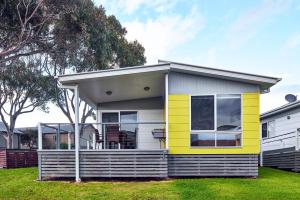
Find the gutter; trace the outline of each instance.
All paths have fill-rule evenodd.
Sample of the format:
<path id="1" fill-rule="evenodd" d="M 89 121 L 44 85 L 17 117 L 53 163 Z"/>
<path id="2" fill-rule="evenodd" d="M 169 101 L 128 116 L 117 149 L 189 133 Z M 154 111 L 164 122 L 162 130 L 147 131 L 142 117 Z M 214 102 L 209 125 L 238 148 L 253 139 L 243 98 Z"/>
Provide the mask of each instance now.
<path id="1" fill-rule="evenodd" d="M 264 113 L 260 115 L 260 119 L 264 119 L 271 116 L 285 112 L 290 110 L 294 108 L 300 107 L 300 101 L 298 101 L 291 104 L 288 104 L 284 106 L 278 108 Z"/>

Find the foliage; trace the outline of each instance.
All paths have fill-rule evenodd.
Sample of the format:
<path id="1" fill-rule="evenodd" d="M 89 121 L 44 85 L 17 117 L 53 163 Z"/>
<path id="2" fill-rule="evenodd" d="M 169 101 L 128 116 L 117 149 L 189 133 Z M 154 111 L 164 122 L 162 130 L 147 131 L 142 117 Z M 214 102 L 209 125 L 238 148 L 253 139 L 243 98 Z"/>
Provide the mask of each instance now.
<path id="1" fill-rule="evenodd" d="M 0 16 L 1 20 L 0 27 L 0 63 L 11 61 L 18 58 L 45 52 L 50 50 L 53 44 L 52 43 L 53 39 L 51 36 L 51 25 L 58 19 L 61 14 L 72 12 L 72 8 L 73 0 L 0 0 Z"/>
<path id="2" fill-rule="evenodd" d="M 126 66 L 141 65 L 146 62 L 144 55 L 144 48 L 136 41 L 130 42 L 125 39 L 127 31 L 114 16 L 107 16 L 103 7 L 96 7 L 91 0 L 79 1 L 74 4 L 73 12 L 61 15 L 60 19 L 53 25 L 53 47 L 51 52 L 49 52 L 49 73 L 54 76 L 61 74 L 76 72 L 81 72 L 105 69 L 120 66 Z M 61 90 L 57 88 L 57 104 L 61 110 L 72 124 L 75 110 L 74 99 L 74 93 L 67 90 Z M 93 109 L 84 102 L 80 101 L 80 106 L 82 110 L 81 123 L 85 122 L 87 118 L 93 115 Z"/>
<path id="3" fill-rule="evenodd" d="M 26 102 L 33 101 L 33 108 L 29 110 L 23 111 L 24 107 L 10 109 L 14 112 L 6 112 L 4 106 L 0 104 L 0 110 L 7 114 L 11 119 L 9 123 L 5 123 L 8 129 L 14 126 L 17 115 L 33 111 L 35 107 L 39 107 L 43 110 L 47 110 L 44 103 L 45 96 L 49 99 L 55 97 L 56 103 L 72 124 L 75 110 L 73 91 L 58 89 L 57 82 L 53 77 L 61 74 L 104 69 L 120 66 L 127 66 L 140 65 L 145 63 L 144 48 L 136 41 L 128 41 L 126 38 L 127 31 L 116 18 L 115 16 L 108 16 L 102 6 L 96 7 L 92 0 L 13 0 L 15 1 L 2 0 L 0 3 L 0 68 L 6 68 L 9 64 L 9 70 L 17 66 L 13 72 L 25 70 L 24 73 L 17 73 L 21 75 L 15 84 L 13 79 L 7 81 L 11 75 L 6 75 L 6 81 L 2 84 L 10 84 L 9 90 L 17 90 L 13 92 L 3 91 L 8 93 L 9 98 L 4 97 L 1 101 L 10 104 L 12 108 L 16 105 L 23 105 L 14 102 L 22 101 Z M 80 107 L 82 112 L 81 123 L 85 122 L 87 118 L 94 115 L 93 109 L 84 102 L 80 100 Z M 30 66 L 34 62 L 46 65 L 42 69 L 39 76 L 31 76 L 26 68 Z M 21 90 L 27 91 L 30 84 L 37 88 L 36 93 L 30 92 L 26 92 L 21 95 L 14 95 Z M 25 88 L 21 88 L 23 80 Z M 16 99 L 13 101 L 7 101 L 12 98 Z M 26 99 L 27 93 L 31 95 Z M 45 91 L 40 89 L 45 87 Z M 56 95 L 52 94 L 54 90 Z M 28 58 L 30 62 L 26 61 Z"/>
<path id="4" fill-rule="evenodd" d="M 27 128 L 27 129 L 22 130 L 23 134 L 21 134 L 21 144 L 28 147 L 30 149 L 37 148 L 38 132 L 36 129 Z"/>
<path id="5" fill-rule="evenodd" d="M 11 148 L 13 130 L 14 130 L 16 121 L 19 115 L 31 112 L 37 108 L 38 108 L 44 111 L 48 111 L 47 103 L 53 99 L 54 94 L 53 85 L 51 88 L 51 84 L 53 84 L 53 78 L 50 76 L 44 76 L 42 73 L 42 63 L 40 63 L 40 60 L 34 59 L 27 59 L 26 61 L 18 60 L 15 61 L 5 67 L 0 69 L 0 114 L 1 120 L 4 124 L 7 130 L 7 134 L 5 137 L 7 141 L 8 148 Z"/>
<path id="6" fill-rule="evenodd" d="M 60 181 L 40 182 L 36 181 L 37 175 L 37 168 L 22 169 L 0 170 L 0 199 L 93 199 L 173 199 L 197 199 L 210 200 L 214 199 L 223 200 L 232 200 L 230 199 L 245 200 L 261 199 L 268 200 L 279 200 L 283 199 L 290 200 L 296 200 L 300 199 L 300 174 L 267 168 L 260 168 L 260 177 L 256 179 L 238 178 L 207 178 L 185 179 L 173 179 L 165 181 L 137 181 L 121 182 L 111 181 L 85 182 L 78 184 L 66 181 Z"/>
<path id="7" fill-rule="evenodd" d="M 66 143 L 61 143 L 60 145 L 60 149 L 68 149 L 68 144 Z"/>

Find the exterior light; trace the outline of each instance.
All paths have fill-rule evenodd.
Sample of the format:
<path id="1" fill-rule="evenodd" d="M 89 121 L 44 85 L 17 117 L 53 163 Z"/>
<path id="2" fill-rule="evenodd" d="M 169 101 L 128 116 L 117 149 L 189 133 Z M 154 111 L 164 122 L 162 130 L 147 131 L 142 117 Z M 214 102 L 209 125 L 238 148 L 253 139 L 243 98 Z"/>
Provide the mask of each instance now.
<path id="1" fill-rule="evenodd" d="M 144 88 L 145 91 L 149 91 L 150 89 L 151 88 L 147 86 L 145 87 Z"/>
<path id="2" fill-rule="evenodd" d="M 106 91 L 107 96 L 108 95 L 112 95 L 112 91 Z"/>

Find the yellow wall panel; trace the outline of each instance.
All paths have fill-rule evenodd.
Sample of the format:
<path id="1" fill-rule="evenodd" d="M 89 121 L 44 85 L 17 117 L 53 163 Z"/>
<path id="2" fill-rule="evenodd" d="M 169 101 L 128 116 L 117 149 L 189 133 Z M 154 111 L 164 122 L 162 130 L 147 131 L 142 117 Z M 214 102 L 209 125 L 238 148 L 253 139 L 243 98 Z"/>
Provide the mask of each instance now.
<path id="1" fill-rule="evenodd" d="M 250 98 L 243 98 L 243 104 L 247 105 L 247 107 L 255 107 L 259 106 L 259 102 L 257 102 L 257 99 Z M 242 96 L 244 97 L 244 95 Z"/>
<path id="2" fill-rule="evenodd" d="M 169 121 L 171 121 L 171 123 L 177 124 L 181 124 L 185 123 L 185 124 L 189 123 L 189 116 L 175 116 L 169 115 Z"/>
<path id="3" fill-rule="evenodd" d="M 251 106 L 247 107 L 244 107 L 243 112 L 244 115 L 254 115 L 252 114 L 257 115 L 259 112 L 259 108 L 257 105 L 256 107 L 254 106 L 249 107 Z"/>
<path id="4" fill-rule="evenodd" d="M 172 154 L 258 154 L 260 150 L 259 106 L 259 93 L 247 93 L 242 95 L 242 114 L 243 112 L 242 121 L 242 127 L 243 131 L 242 136 L 242 147 L 226 148 L 212 148 L 190 147 L 190 95 L 186 94 L 182 94 L 178 95 L 174 94 L 169 95 L 169 139 L 169 152 Z"/>
<path id="5" fill-rule="evenodd" d="M 169 131 L 174 132 L 185 132 L 189 131 L 189 124 L 183 124 L 169 123 Z"/>
<path id="6" fill-rule="evenodd" d="M 189 114 L 189 108 L 188 110 L 186 106 L 185 108 L 170 108 L 169 111 L 169 115 L 174 116 L 188 116 Z"/>

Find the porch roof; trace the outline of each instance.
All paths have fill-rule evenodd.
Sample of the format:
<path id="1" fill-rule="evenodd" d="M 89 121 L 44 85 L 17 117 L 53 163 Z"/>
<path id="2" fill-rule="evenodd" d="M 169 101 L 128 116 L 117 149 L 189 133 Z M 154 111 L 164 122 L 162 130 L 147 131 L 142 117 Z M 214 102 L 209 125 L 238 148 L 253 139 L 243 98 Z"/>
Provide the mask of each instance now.
<path id="1" fill-rule="evenodd" d="M 164 61 L 160 60 L 158 64 L 154 65 L 148 65 L 122 68 L 96 71 L 71 74 L 62 75 L 57 78 L 62 85 L 78 85 L 80 97 L 94 107 L 99 103 L 134 99 L 138 99 L 162 96 L 164 95 L 164 80 L 165 74 L 171 71 L 217 78 L 230 80 L 254 84 L 260 86 L 261 92 L 268 92 L 269 88 L 281 80 L 280 78 L 259 75 L 233 71 L 226 70 L 206 67 L 187 64 L 169 61 Z M 145 87 L 149 87 L 149 90 L 145 90 Z M 110 92 L 112 93 L 110 95 L 106 94 Z"/>

